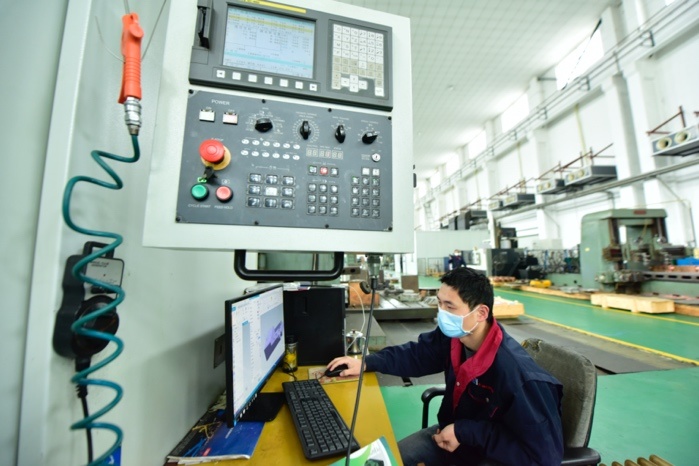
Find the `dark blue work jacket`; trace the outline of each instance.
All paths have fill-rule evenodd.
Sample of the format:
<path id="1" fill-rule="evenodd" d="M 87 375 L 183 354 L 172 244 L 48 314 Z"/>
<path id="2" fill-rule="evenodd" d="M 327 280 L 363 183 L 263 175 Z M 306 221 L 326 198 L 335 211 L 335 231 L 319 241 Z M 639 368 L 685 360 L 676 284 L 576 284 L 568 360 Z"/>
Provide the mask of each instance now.
<path id="1" fill-rule="evenodd" d="M 456 377 L 450 358 L 451 339 L 438 329 L 419 335 L 418 341 L 386 348 L 367 357 L 366 366 L 367 370 L 405 377 L 419 377 L 445 371 L 446 391 L 438 415 L 440 429 L 453 423 L 456 437 L 460 444 L 451 459 L 455 464 L 466 465 L 477 464 L 485 458 L 495 460 L 508 465 L 560 465 L 563 453 L 563 439 L 560 413 L 562 386 L 555 378 L 535 363 L 522 347 L 501 328 L 503 338 L 491 367 L 482 375 L 471 381 L 459 401 L 457 408 L 453 409 L 453 394 Z"/>

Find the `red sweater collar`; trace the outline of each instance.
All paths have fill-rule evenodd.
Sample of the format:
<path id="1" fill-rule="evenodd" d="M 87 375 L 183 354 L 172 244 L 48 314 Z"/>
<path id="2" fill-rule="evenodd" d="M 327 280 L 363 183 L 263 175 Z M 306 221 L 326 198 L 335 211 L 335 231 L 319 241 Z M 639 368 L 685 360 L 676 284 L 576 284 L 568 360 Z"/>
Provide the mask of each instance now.
<path id="1" fill-rule="evenodd" d="M 494 318 L 493 322 L 489 331 L 480 347 L 473 356 L 462 363 L 463 353 L 463 345 L 459 339 L 455 338 L 451 339 L 451 360 L 456 376 L 457 382 L 454 388 L 453 399 L 453 410 L 457 407 L 460 399 L 467 386 L 474 378 L 478 377 L 484 373 L 489 369 L 493 362 L 498 349 L 503 338 L 502 331 Z"/>

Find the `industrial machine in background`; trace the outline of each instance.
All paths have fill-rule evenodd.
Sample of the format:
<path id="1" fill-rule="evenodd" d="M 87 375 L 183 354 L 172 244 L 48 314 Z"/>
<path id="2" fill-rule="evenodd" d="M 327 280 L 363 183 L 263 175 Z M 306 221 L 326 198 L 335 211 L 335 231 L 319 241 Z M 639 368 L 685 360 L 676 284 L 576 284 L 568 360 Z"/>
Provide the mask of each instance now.
<path id="1" fill-rule="evenodd" d="M 580 264 L 583 288 L 601 288 L 606 291 L 638 292 L 643 282 L 651 280 L 696 281 L 699 276 L 698 272 L 688 271 L 674 273 L 677 269 L 677 262 L 685 259 L 688 253 L 686 246 L 669 244 L 665 222 L 666 214 L 664 209 L 615 209 L 585 215 L 582 219 L 580 253 Z"/>

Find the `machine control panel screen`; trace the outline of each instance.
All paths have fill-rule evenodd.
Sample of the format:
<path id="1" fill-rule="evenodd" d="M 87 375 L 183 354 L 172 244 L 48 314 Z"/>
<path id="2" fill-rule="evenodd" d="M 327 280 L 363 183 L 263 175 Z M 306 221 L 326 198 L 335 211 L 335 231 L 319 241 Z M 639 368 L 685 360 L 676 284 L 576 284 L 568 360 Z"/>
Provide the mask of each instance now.
<path id="1" fill-rule="evenodd" d="M 243 8 L 228 6 L 223 62 L 224 66 L 293 77 L 313 78 L 315 38 L 315 22 Z"/>
<path id="2" fill-rule="evenodd" d="M 199 6 L 190 62 L 190 83 L 216 87 L 281 95 L 324 102 L 331 102 L 390 111 L 393 107 L 393 32 L 391 27 L 296 6 L 279 4 L 270 1 L 254 2 L 247 0 L 209 0 L 210 6 Z"/>

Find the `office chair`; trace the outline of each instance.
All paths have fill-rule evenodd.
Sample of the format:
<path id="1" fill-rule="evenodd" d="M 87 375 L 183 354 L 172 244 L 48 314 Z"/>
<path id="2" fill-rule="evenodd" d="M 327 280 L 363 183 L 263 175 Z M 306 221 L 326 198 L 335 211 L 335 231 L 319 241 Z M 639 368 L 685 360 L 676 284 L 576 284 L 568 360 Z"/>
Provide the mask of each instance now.
<path id="1" fill-rule="evenodd" d="M 588 447 L 593 418 L 597 383 L 597 374 L 596 369 L 589 359 L 574 351 L 536 339 L 528 339 L 521 343 L 524 348 L 536 362 L 554 376 L 563 384 L 562 415 L 564 446 L 563 466 L 593 466 L 598 464 L 601 458 L 597 451 Z M 430 387 L 422 393 L 423 408 L 422 427 L 427 428 L 430 401 L 435 397 L 444 395 L 445 387 Z M 483 463 L 484 466 L 493 463 Z"/>

